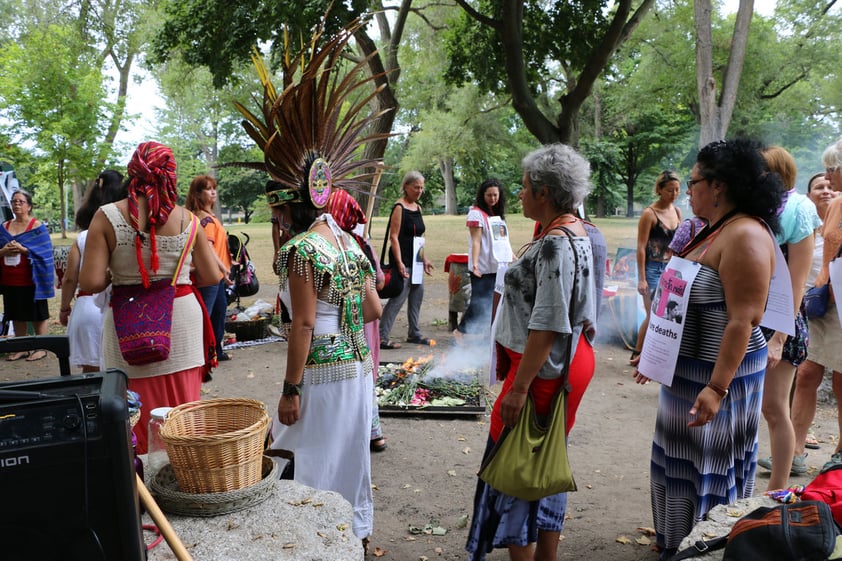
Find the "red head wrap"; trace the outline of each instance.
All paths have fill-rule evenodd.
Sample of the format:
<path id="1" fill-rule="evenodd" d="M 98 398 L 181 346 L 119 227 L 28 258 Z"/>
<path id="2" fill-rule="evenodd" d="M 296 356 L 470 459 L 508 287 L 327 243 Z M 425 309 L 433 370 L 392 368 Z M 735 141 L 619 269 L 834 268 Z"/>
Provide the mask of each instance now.
<path id="1" fill-rule="evenodd" d="M 128 164 L 128 197 L 129 211 L 133 226 L 136 232 L 135 245 L 139 269 L 144 287 L 148 287 L 149 281 L 148 274 L 142 261 L 141 251 L 143 236 L 139 228 L 137 196 L 143 196 L 147 202 L 147 222 L 150 234 L 151 258 L 151 270 L 157 273 L 159 264 L 156 242 L 156 227 L 166 222 L 177 201 L 176 174 L 176 164 L 172 150 L 168 147 L 156 142 L 144 142 L 139 145 Z"/>
<path id="2" fill-rule="evenodd" d="M 334 189 L 331 193 L 327 204 L 326 211 L 330 213 L 341 229 L 350 232 L 359 224 L 367 222 L 366 217 L 364 212 L 359 204 L 347 191 L 340 189 Z"/>

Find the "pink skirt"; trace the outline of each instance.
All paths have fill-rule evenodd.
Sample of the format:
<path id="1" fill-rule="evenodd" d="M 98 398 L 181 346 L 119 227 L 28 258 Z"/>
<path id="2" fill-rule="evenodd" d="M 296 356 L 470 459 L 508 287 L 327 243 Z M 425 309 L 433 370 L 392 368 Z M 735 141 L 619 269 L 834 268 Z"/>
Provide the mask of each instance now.
<path id="1" fill-rule="evenodd" d="M 142 405 L 140 419 L 133 431 L 137 438 L 137 454 L 147 454 L 148 426 L 152 410 L 159 407 L 173 407 L 185 403 L 200 400 L 204 366 L 198 366 L 169 374 L 143 378 L 129 379 L 128 388 L 139 394 Z"/>

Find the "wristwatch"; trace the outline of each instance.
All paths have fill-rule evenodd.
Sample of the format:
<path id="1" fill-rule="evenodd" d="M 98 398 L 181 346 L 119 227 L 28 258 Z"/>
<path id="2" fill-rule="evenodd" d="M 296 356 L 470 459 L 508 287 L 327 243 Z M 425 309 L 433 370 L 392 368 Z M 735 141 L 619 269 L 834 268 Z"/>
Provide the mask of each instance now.
<path id="1" fill-rule="evenodd" d="M 302 384 L 294 384 L 284 380 L 282 392 L 282 396 L 289 397 L 302 395 Z"/>

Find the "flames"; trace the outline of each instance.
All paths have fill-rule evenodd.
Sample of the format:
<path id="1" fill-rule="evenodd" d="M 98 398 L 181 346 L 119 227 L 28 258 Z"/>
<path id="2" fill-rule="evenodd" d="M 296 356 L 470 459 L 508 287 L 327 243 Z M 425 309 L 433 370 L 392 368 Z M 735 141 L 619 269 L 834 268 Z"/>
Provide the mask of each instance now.
<path id="1" fill-rule="evenodd" d="M 415 373 L 418 369 L 423 367 L 427 365 L 433 358 L 432 354 L 423 357 L 419 357 L 416 361 L 416 358 L 410 357 L 401 365 L 401 369 L 407 373 Z"/>

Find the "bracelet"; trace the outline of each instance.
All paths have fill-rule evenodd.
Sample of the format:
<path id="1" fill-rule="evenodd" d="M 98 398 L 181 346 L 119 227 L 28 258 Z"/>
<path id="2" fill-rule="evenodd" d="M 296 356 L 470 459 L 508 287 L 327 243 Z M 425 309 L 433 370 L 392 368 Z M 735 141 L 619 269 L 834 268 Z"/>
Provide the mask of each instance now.
<path id="1" fill-rule="evenodd" d="M 706 385 L 719 395 L 721 399 L 726 397 L 729 393 L 729 389 L 721 387 L 710 382 Z"/>
<path id="2" fill-rule="evenodd" d="M 302 384 L 296 384 L 289 382 L 285 380 L 283 384 L 282 396 L 286 397 L 299 396 L 299 398 L 302 394 Z"/>

